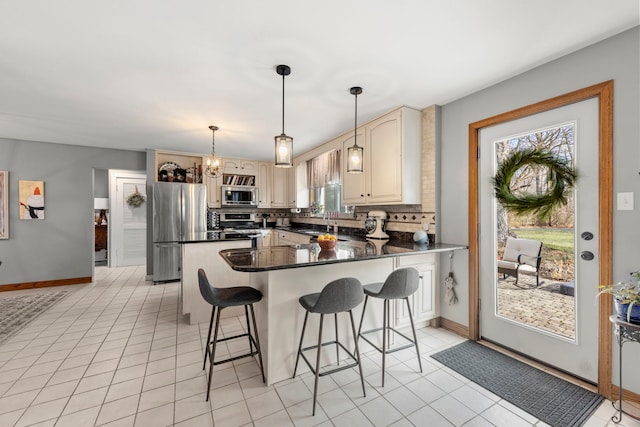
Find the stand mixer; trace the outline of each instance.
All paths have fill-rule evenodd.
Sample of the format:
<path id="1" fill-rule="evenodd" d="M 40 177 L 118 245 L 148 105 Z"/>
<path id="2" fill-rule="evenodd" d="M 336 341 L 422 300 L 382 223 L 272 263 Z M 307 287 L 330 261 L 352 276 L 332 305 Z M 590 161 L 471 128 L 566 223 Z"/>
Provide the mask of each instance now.
<path id="1" fill-rule="evenodd" d="M 367 217 L 364 224 L 365 228 L 368 233 L 365 237 L 372 239 L 389 239 L 389 235 L 385 233 L 384 228 L 384 222 L 387 217 L 387 213 L 385 211 L 377 210 L 372 211 L 368 212 Z"/>

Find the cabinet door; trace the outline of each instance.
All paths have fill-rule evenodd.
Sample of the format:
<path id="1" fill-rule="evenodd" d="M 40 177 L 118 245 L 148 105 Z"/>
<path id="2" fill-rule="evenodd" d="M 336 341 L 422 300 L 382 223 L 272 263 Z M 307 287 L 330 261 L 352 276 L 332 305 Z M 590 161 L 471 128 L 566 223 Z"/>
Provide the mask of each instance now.
<path id="1" fill-rule="evenodd" d="M 369 204 L 397 202 L 402 201 L 402 153 L 401 110 L 397 110 L 379 119 L 372 122 L 366 126 L 366 136 L 367 144 L 365 148 L 365 157 L 366 184 Z"/>
<path id="2" fill-rule="evenodd" d="M 239 173 L 245 175 L 254 175 L 254 177 L 257 173 L 257 162 L 252 161 L 242 160 L 240 163 L 240 169 Z"/>
<path id="3" fill-rule="evenodd" d="M 225 173 L 234 174 L 238 174 L 240 170 L 240 162 L 242 161 L 235 159 L 224 159 L 223 165 L 223 169 Z"/>
<path id="4" fill-rule="evenodd" d="M 435 317 L 435 291 L 434 287 L 435 277 L 435 265 L 431 264 L 427 264 L 419 266 L 419 272 L 421 277 L 419 287 L 416 293 L 414 303 L 414 318 L 418 320 L 428 320 Z"/>
<path id="5" fill-rule="evenodd" d="M 365 176 L 367 171 L 366 161 L 365 164 L 365 173 L 347 173 L 348 157 L 348 148 L 354 145 L 354 139 L 352 133 L 342 142 L 342 170 L 341 183 L 342 205 L 361 205 L 366 202 L 365 191 Z M 367 152 L 364 129 L 358 129 L 357 138 L 358 145 L 364 147 L 364 156 L 367 157 Z"/>
<path id="6" fill-rule="evenodd" d="M 272 178 L 271 201 L 271 207 L 287 207 L 288 192 L 287 177 L 287 168 L 272 167 Z"/>
<path id="7" fill-rule="evenodd" d="M 221 207 L 221 201 L 220 186 L 222 182 L 222 177 L 207 177 L 205 174 L 205 180 L 207 191 L 207 206 L 210 208 L 217 208 Z"/>
<path id="8" fill-rule="evenodd" d="M 260 246 L 263 247 L 268 247 L 272 245 L 272 235 L 274 235 L 274 233 L 269 233 L 263 233 L 259 241 L 260 241 Z"/>
<path id="9" fill-rule="evenodd" d="M 412 267 L 417 269 L 420 276 L 418 290 L 408 299 L 416 328 L 426 325 L 429 320 L 437 317 L 436 302 L 436 291 L 435 286 L 436 266 L 430 254 L 429 258 L 422 259 L 420 264 L 409 264 L 406 259 L 399 258 L 400 261 L 396 268 Z M 397 300 L 395 306 L 394 322 L 396 327 L 401 328 L 410 327 L 410 321 L 406 303 L 404 300 Z"/>
<path id="10" fill-rule="evenodd" d="M 294 208 L 296 207 L 297 193 L 296 181 L 295 177 L 296 173 L 296 167 L 286 168 L 286 173 L 287 203 L 287 207 Z"/>
<path id="11" fill-rule="evenodd" d="M 260 208 L 266 208 L 271 207 L 271 165 L 268 163 L 259 163 L 257 167 L 258 167 L 257 175 L 257 181 L 259 201 L 258 206 Z"/>

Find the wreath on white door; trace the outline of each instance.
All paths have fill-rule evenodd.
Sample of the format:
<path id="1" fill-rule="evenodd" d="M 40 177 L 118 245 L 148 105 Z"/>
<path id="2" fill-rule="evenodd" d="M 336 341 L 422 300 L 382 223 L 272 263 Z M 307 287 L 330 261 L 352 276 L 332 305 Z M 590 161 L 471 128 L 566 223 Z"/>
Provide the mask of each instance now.
<path id="1" fill-rule="evenodd" d="M 138 190 L 137 186 L 135 186 L 135 191 L 127 197 L 126 202 L 129 206 L 136 208 L 140 206 L 144 203 L 145 199 L 145 196 L 141 194 Z"/>
<path id="2" fill-rule="evenodd" d="M 495 196 L 499 203 L 509 212 L 518 215 L 534 214 L 541 219 L 547 218 L 557 206 L 566 205 L 567 201 L 568 190 L 574 187 L 577 174 L 575 170 L 569 163 L 546 150 L 537 148 L 513 151 L 500 165 L 492 180 Z M 518 169 L 528 165 L 538 165 L 548 168 L 547 180 L 549 184 L 546 192 L 539 194 L 523 192 L 513 193 L 511 186 L 511 182 Z"/>

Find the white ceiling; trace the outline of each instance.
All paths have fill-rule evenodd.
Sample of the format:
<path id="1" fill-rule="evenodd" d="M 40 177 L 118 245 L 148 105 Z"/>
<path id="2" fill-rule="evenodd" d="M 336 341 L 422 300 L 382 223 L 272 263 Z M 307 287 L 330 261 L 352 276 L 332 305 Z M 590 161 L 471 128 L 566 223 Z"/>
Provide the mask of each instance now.
<path id="1" fill-rule="evenodd" d="M 358 99 L 359 122 L 364 122 L 401 104 L 421 108 L 435 104 L 442 105 L 639 24 L 638 0 L 324 0 L 315 2 L 300 0 L 114 0 L 101 2 L 86 0 L 0 0 L 0 137 L 135 150 L 154 148 L 207 154 L 211 148 L 210 123 L 220 127 L 216 135 L 216 154 L 267 160 L 273 159 L 273 137 L 281 132 L 281 102 L 282 78 L 275 73 L 276 64 L 288 64 L 293 71 L 286 79 L 286 107 L 285 132 L 294 138 L 294 152 L 299 154 L 353 127 L 354 99 L 348 88 L 358 85 L 365 89 Z"/>

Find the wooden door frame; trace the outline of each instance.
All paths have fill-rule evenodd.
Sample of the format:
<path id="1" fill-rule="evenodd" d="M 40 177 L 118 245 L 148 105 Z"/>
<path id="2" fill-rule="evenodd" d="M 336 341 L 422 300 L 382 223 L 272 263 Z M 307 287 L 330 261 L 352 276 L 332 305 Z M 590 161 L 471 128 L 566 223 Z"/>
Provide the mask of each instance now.
<path id="1" fill-rule="evenodd" d="M 598 98 L 599 146 L 599 224 L 598 228 L 599 236 L 598 279 L 600 283 L 612 283 L 612 254 L 613 196 L 613 79 L 604 82 L 526 106 L 469 124 L 469 163 L 468 167 L 469 193 L 469 220 L 468 224 L 469 236 L 469 338 L 476 341 L 480 339 L 479 298 L 479 240 L 478 171 L 479 133 L 483 128 L 518 119 L 593 98 Z M 612 310 L 610 295 L 602 295 L 598 309 L 598 392 L 608 398 L 612 398 L 612 328 L 609 320 Z"/>

